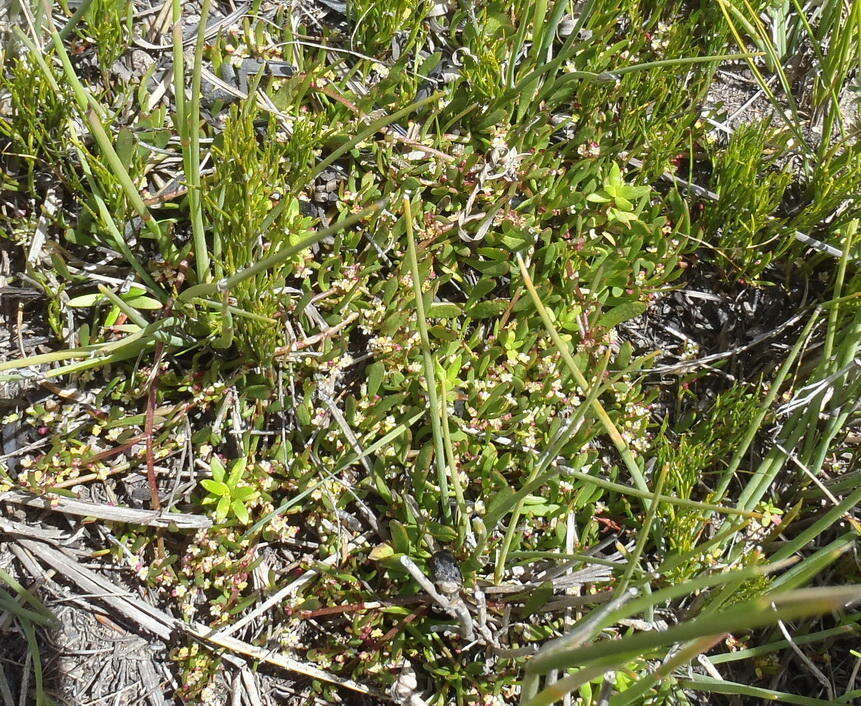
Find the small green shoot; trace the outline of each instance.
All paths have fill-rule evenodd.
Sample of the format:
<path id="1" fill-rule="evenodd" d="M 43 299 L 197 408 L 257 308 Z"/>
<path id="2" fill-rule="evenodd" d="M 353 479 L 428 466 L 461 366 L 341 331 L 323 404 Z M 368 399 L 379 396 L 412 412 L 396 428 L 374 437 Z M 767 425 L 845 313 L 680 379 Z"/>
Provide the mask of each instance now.
<path id="1" fill-rule="evenodd" d="M 211 479 L 202 479 L 201 484 L 209 493 L 202 501 L 205 504 L 215 504 L 215 516 L 220 521 L 224 521 L 232 514 L 242 524 L 248 524 L 250 517 L 247 505 L 258 497 L 258 493 L 253 486 L 243 484 L 243 475 L 246 469 L 247 459 L 243 457 L 231 462 L 229 473 L 218 458 L 214 456 L 210 462 Z"/>

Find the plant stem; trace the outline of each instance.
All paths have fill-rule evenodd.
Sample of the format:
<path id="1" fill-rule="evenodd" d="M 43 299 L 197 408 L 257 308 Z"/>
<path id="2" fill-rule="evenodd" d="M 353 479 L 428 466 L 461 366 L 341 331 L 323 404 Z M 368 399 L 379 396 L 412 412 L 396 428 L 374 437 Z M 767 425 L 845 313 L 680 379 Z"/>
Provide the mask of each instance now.
<path id="1" fill-rule="evenodd" d="M 189 142 L 186 163 L 186 177 L 188 185 L 188 199 L 192 230 L 197 278 L 199 284 L 208 281 L 210 276 L 210 260 L 204 227 L 200 181 L 200 106 L 202 63 L 207 18 L 210 12 L 212 0 L 203 0 L 195 48 L 190 107 L 184 121 Z"/>
<path id="2" fill-rule="evenodd" d="M 178 301 L 188 301 L 195 297 L 210 297 L 230 290 L 240 283 L 266 270 L 281 264 L 300 252 L 326 238 L 350 227 L 383 207 L 386 201 L 379 201 L 358 213 L 347 217 L 326 228 L 311 233 L 294 245 L 284 247 L 271 255 L 243 269 L 229 277 L 215 282 L 202 283 L 191 287 L 183 291 L 178 297 Z"/>
<path id="3" fill-rule="evenodd" d="M 519 268 L 525 285 L 541 318 L 548 333 L 552 339 L 570 372 L 579 386 L 584 390 L 588 389 L 589 385 L 570 353 L 568 346 L 561 338 L 555 328 L 549 314 L 540 299 L 521 255 L 517 253 L 517 259 Z M 592 401 L 592 408 L 608 435 L 617 449 L 639 490 L 650 495 L 649 489 L 638 465 L 619 432 L 598 399 Z"/>
<path id="4" fill-rule="evenodd" d="M 435 365 L 430 346 L 414 237 L 410 203 L 408 197 L 403 197 L 403 203 L 408 249 L 408 255 L 414 291 L 417 317 L 417 322 L 421 343 L 426 385 L 434 444 L 434 452 L 440 496 L 441 515 L 444 522 L 449 523 L 451 519 L 445 451 L 435 376 Z"/>

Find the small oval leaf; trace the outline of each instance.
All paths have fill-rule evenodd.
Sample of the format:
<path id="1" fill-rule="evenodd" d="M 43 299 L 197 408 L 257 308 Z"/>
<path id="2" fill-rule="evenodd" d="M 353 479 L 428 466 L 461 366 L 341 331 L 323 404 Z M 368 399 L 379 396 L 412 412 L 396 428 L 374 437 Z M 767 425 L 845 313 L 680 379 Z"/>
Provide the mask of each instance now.
<path id="1" fill-rule="evenodd" d="M 598 322 L 600 326 L 607 328 L 612 328 L 623 322 L 633 318 L 645 312 L 648 307 L 645 303 L 639 302 L 629 302 L 615 306 L 601 316 Z"/>

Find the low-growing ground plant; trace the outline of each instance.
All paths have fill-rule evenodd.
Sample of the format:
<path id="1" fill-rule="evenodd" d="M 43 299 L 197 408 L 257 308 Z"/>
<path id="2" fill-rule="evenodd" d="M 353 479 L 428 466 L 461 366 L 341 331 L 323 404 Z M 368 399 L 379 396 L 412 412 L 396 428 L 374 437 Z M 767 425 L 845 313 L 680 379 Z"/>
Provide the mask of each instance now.
<path id="1" fill-rule="evenodd" d="M 67 515 L 94 568 L 122 575 L 110 597 L 142 596 L 174 637 L 163 654 L 179 701 L 225 704 L 285 683 L 298 700 L 342 701 L 350 690 L 403 704 L 637 704 L 759 698 L 805 704 L 853 702 L 858 660 L 849 638 L 858 628 L 856 448 L 859 333 L 858 142 L 841 108 L 858 50 L 850 35 L 860 18 L 859 3 L 762 6 L 731 0 L 708 7 L 640 2 L 304 3 L 165 5 L 156 14 L 133 3 L 97 1 L 74 8 L 21 5 L 27 22 L 5 29 L 0 94 L 4 295 L 19 297 L 0 367 L 10 397 L 3 423 L 27 441 L 3 442 L 2 501 L 19 509 L 0 529 L 12 545 L 24 527 L 48 533 L 48 517 Z M 37 635 L 51 616 L 20 581 L 4 572 L 0 606 L 29 646 L 15 698 L 26 703 L 31 675 L 36 701 L 104 698 L 95 676 L 85 695 L 42 666 Z M 713 135 L 724 114 L 703 103 L 741 65 L 774 113 Z M 142 522 L 92 519 L 116 507 L 153 510 Z M 35 566 L 24 546 L 13 565 L 23 576 Z M 822 643 L 830 652 L 827 666 L 804 647 Z M 123 630 L 153 631 L 122 613 Z M 797 51 L 818 68 L 792 66 Z"/>

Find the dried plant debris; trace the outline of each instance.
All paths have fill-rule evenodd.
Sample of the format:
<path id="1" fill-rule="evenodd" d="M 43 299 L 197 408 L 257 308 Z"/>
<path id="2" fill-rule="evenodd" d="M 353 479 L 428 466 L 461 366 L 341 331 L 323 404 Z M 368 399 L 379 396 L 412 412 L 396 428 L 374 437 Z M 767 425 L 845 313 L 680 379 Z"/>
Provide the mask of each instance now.
<path id="1" fill-rule="evenodd" d="M 857 101 L 861 3 L 627 2 L 269 2 L 80 0 L 68 3 L 10 2 L 0 12 L 0 700 L 6 704 L 520 704 L 853 703 L 859 692 L 858 481 L 861 392 L 859 286 L 861 186 Z"/>

